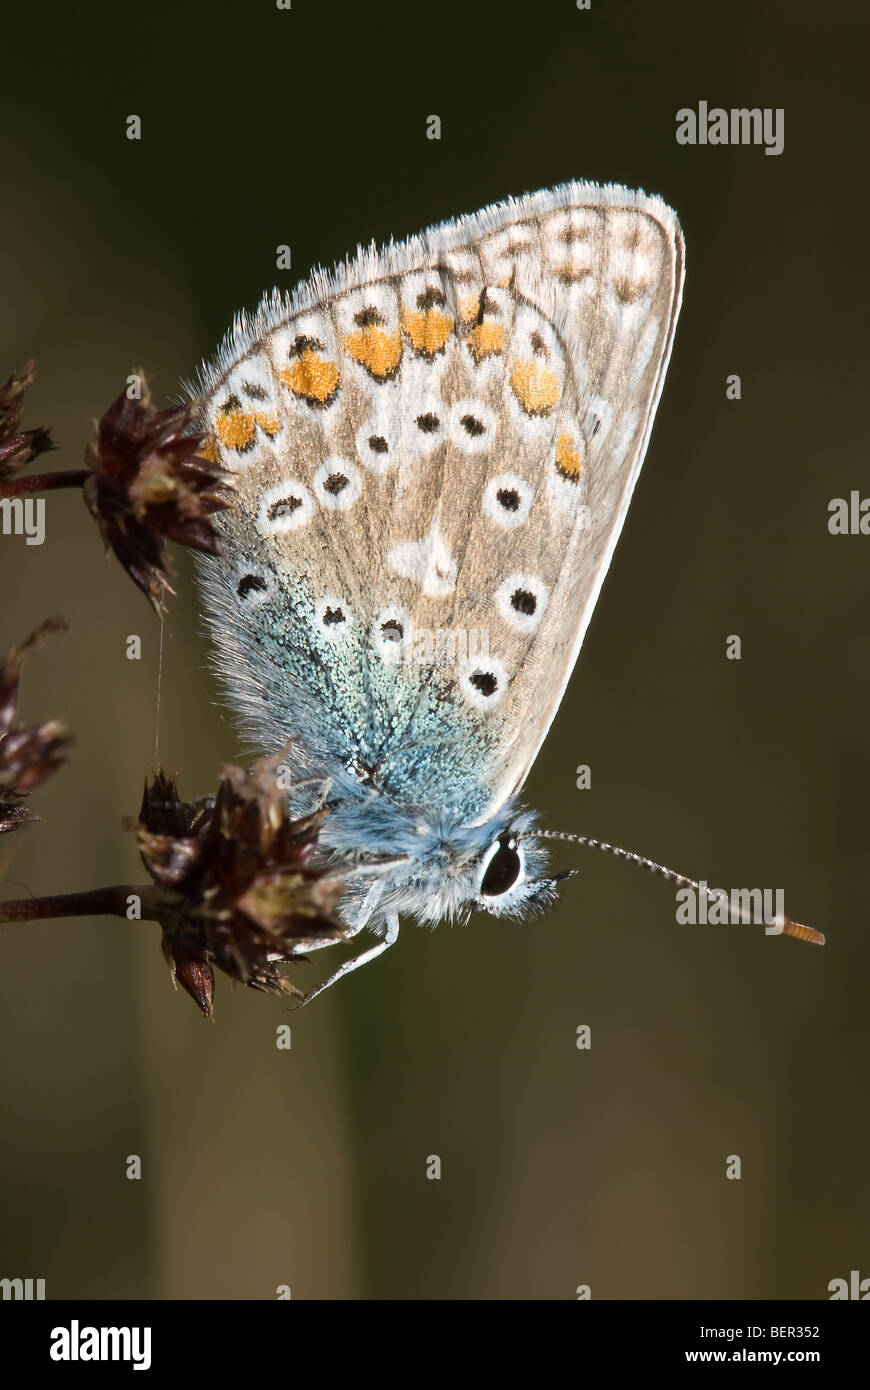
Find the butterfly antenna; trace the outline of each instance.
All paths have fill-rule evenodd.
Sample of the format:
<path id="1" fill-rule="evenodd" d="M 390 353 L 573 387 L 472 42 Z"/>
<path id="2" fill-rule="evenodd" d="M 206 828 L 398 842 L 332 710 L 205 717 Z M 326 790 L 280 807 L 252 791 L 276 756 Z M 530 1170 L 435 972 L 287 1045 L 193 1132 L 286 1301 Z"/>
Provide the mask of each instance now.
<path id="1" fill-rule="evenodd" d="M 721 899 L 722 890 L 711 889 L 688 877 L 639 854 L 591 837 L 568 832 L 544 830 L 530 832 L 529 838 L 540 838 L 566 841 L 589 847 L 628 861 L 674 884 L 692 889 L 714 901 Z M 783 934 L 819 945 L 825 944 L 825 935 L 784 915 L 776 921 Z M 740 921 L 752 925 L 751 915 L 742 905 L 739 909 Z"/>

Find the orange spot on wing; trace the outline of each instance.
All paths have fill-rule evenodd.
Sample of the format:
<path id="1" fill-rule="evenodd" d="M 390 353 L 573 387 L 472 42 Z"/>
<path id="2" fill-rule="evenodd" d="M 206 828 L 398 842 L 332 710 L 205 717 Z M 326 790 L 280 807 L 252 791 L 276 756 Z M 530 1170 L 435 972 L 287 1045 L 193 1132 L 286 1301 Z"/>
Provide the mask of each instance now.
<path id="1" fill-rule="evenodd" d="M 528 359 L 520 362 L 512 371 L 510 379 L 512 388 L 523 409 L 530 415 L 547 415 L 559 401 L 561 392 L 560 379 L 539 361 Z"/>
<path id="2" fill-rule="evenodd" d="M 357 332 L 349 334 L 345 340 L 345 346 L 353 359 L 363 366 L 375 377 L 385 379 L 393 375 L 398 368 L 402 355 L 402 341 L 400 335 L 391 336 L 378 326 L 370 325 Z"/>
<path id="3" fill-rule="evenodd" d="M 211 463 L 216 463 L 220 462 L 220 451 L 216 441 L 213 437 L 207 437 L 198 452 L 199 456 Z"/>
<path id="4" fill-rule="evenodd" d="M 217 415 L 214 428 L 220 442 L 227 448 L 237 450 L 247 447 L 254 440 L 256 433 L 256 427 L 254 417 L 249 413 L 242 411 L 232 411 Z"/>
<path id="5" fill-rule="evenodd" d="M 579 481 L 585 466 L 579 450 L 575 446 L 575 442 L 571 434 L 563 432 L 557 441 L 555 458 L 557 469 L 567 478 L 573 482 Z"/>
<path id="6" fill-rule="evenodd" d="M 323 405 L 329 401 L 338 389 L 340 378 L 339 368 L 335 364 L 307 347 L 299 359 L 279 371 L 279 378 L 294 394 L 312 403 Z"/>
<path id="7" fill-rule="evenodd" d="M 278 433 L 281 427 L 277 417 L 264 412 L 259 412 L 254 415 L 255 422 L 264 433 L 271 438 Z"/>
<path id="8" fill-rule="evenodd" d="M 466 337 L 466 341 L 477 363 L 488 356 L 501 354 L 504 350 L 505 342 L 505 331 L 501 324 L 491 321 L 484 320 L 475 326 Z"/>
<path id="9" fill-rule="evenodd" d="M 416 352 L 428 356 L 433 356 L 444 348 L 453 327 L 453 318 L 437 309 L 430 309 L 423 312 L 406 310 L 403 316 L 403 326 Z"/>

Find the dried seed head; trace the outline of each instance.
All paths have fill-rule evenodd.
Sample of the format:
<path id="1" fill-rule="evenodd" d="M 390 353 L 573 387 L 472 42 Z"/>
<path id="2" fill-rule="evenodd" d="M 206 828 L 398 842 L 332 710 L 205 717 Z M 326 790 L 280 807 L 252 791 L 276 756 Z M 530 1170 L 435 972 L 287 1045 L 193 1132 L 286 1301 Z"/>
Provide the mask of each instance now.
<path id="1" fill-rule="evenodd" d="M 33 383 L 36 374 L 34 362 L 29 361 L 20 373 L 13 373 L 0 388 L 0 480 L 10 477 L 41 454 L 55 448 L 48 429 L 41 427 L 26 431 L 20 429 L 24 406 L 24 396 L 28 387 Z"/>
<path id="2" fill-rule="evenodd" d="M 24 804 L 27 796 L 66 761 L 67 753 L 72 741 L 64 725 L 59 720 L 49 720 L 39 725 L 15 727 L 19 692 L 21 661 L 26 650 L 37 643 L 47 633 L 67 629 L 63 618 L 55 617 L 46 620 L 22 643 L 7 654 L 0 663 L 0 834 L 9 831 L 34 818 Z"/>
<path id="3" fill-rule="evenodd" d="M 138 822 L 133 823 L 144 864 L 152 878 L 165 892 L 159 918 L 164 931 L 163 946 L 175 978 L 210 1017 L 213 1003 L 213 966 L 246 985 L 263 991 L 300 993 L 279 973 L 279 963 L 300 959 L 300 943 L 317 937 L 342 938 L 347 934 L 331 917 L 345 885 L 323 867 L 314 864 L 318 833 L 326 812 L 292 820 L 277 774 L 284 755 L 259 762 L 250 778 L 239 767 L 224 768 L 216 796 L 183 803 L 178 794 L 175 780 L 160 770 L 146 787 Z"/>
<path id="4" fill-rule="evenodd" d="M 93 471 L 83 485 L 84 497 L 107 544 L 159 614 L 164 609 L 165 590 L 171 590 L 167 540 L 212 554 L 218 553 L 218 538 L 210 516 L 233 505 L 232 475 L 220 465 L 197 455 L 205 436 L 190 432 L 193 406 L 176 406 L 160 411 L 154 409 L 143 374 L 144 398 L 131 400 L 123 391 L 97 424 L 95 435 L 86 451 L 86 462 Z"/>

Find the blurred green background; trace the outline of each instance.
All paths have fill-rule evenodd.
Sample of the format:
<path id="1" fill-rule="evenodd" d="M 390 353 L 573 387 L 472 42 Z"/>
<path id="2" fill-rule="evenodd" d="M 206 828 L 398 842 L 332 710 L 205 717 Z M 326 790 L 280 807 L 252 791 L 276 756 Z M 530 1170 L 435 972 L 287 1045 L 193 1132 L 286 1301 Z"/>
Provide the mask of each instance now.
<path id="1" fill-rule="evenodd" d="M 90 425 L 140 364 L 165 402 L 215 344 L 236 310 L 371 238 L 400 237 L 498 198 L 578 177 L 646 186 L 677 208 L 688 241 L 686 302 L 644 473 L 571 686 L 526 790 L 551 826 L 607 837 L 721 886 L 783 886 L 789 912 L 829 933 L 825 950 L 743 928 L 677 926 L 669 887 L 591 852 L 565 850 L 560 865 L 581 865 L 553 916 L 522 926 L 484 917 L 430 934 L 406 924 L 397 948 L 301 1013 L 219 979 L 214 1025 L 171 988 L 153 924 L 100 919 L 0 927 L 1 1276 L 45 1277 L 49 1298 L 272 1298 L 283 1283 L 299 1298 L 572 1298 L 581 1283 L 597 1298 L 825 1298 L 830 1279 L 870 1269 L 866 877 L 870 538 L 828 535 L 828 499 L 867 487 L 868 298 L 865 69 L 870 26 L 857 5 L 636 3 L 439 4 L 153 3 L 144 8 L 91 3 L 12 8 L 3 19 L 0 379 L 34 355 L 39 369 L 25 424 L 50 424 L 61 448 L 48 465 L 78 467 Z M 34 798 L 45 823 L 0 844 L 5 896 L 61 891 L 140 877 L 133 840 L 121 827 L 153 762 L 159 623 L 102 547 L 76 493 L 51 494 L 44 547 L 0 536 L 0 645 L 11 646 L 48 613 L 63 611 L 72 628 L 26 661 L 22 717 L 64 716 L 78 738 L 72 762 Z M 204 792 L 239 750 L 211 678 L 188 563 L 180 556 L 178 592 L 166 624 L 159 752 L 189 796 Z M 785 150 L 677 146 L 674 113 L 696 104 L 785 108 Z M 275 272 L 275 247 L 292 246 L 293 272 Z M 727 374 L 741 374 L 742 401 L 725 400 Z M 124 657 L 130 633 L 143 636 L 142 662 Z M 742 661 L 724 659 L 730 633 L 743 637 Z M 142 116 L 142 141 L 124 138 L 128 114 Z M 591 765 L 592 790 L 577 791 L 574 768 Z M 276 1049 L 276 1027 L 289 1021 L 293 1049 Z M 729 1154 L 742 1156 L 742 1180 L 725 1180 Z M 125 1178 L 129 1154 L 142 1155 L 142 1180 Z M 441 142 L 424 137 L 431 113 L 442 116 Z M 574 1046 L 579 1024 L 592 1027 L 591 1051 Z M 442 1181 L 426 1179 L 431 1154 L 442 1158 Z"/>

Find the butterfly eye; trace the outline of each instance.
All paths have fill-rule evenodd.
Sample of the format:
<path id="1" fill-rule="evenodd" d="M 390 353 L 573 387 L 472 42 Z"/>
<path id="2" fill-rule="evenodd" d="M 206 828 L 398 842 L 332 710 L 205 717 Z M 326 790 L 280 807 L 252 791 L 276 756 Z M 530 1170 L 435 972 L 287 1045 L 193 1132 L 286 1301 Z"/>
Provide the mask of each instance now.
<path id="1" fill-rule="evenodd" d="M 520 877 L 523 867 L 521 857 L 517 850 L 515 839 L 511 836 L 502 836 L 497 843 L 497 847 L 488 864 L 481 883 L 480 894 L 486 897 L 496 897 L 502 895 L 514 886 Z"/>

